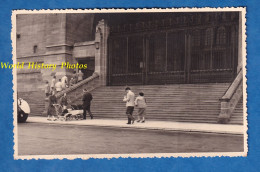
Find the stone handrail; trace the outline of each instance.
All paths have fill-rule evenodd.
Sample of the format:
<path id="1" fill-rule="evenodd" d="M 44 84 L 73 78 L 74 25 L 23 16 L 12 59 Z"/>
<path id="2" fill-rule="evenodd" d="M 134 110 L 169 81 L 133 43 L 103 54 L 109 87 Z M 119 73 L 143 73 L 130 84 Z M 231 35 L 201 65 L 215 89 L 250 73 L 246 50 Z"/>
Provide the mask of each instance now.
<path id="1" fill-rule="evenodd" d="M 59 100 L 61 96 L 65 93 L 67 94 L 67 96 L 71 102 L 69 103 L 73 103 L 74 102 L 81 97 L 82 97 L 83 93 L 83 89 L 87 89 L 87 90 L 91 91 L 95 89 L 100 86 L 99 79 L 99 74 L 95 73 L 93 73 L 93 75 L 82 81 L 64 90 L 63 91 L 56 94 L 57 100 Z M 48 106 L 49 102 L 48 98 L 45 98 L 45 112 L 44 110 L 43 115 L 46 115 L 47 113 Z"/>
<path id="2" fill-rule="evenodd" d="M 243 91 L 242 90 L 243 83 L 242 80 L 243 79 L 242 70 L 240 70 L 236 77 L 225 93 L 223 97 L 220 99 L 219 99 L 221 106 L 220 114 L 219 114 L 218 118 L 218 122 L 221 123 L 228 123 L 230 119 L 233 112 L 242 96 Z"/>
<path id="3" fill-rule="evenodd" d="M 93 75 L 82 81 L 72 86 L 71 86 L 68 88 L 56 94 L 56 97 L 59 98 L 65 93 L 67 94 L 67 96 L 72 92 L 77 89 L 87 84 L 93 80 L 99 77 L 100 76 L 96 73 L 93 73 Z M 82 89 L 83 91 L 83 88 Z"/>

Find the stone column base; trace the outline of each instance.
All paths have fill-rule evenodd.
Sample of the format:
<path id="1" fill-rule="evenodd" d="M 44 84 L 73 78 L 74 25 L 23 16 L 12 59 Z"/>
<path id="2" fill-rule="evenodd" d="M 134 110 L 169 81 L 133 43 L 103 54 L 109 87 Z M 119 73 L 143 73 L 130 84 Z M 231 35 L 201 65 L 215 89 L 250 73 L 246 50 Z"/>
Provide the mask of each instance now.
<path id="1" fill-rule="evenodd" d="M 227 124 L 230 120 L 230 115 L 226 114 L 220 114 L 218 117 L 218 123 L 225 124 Z"/>

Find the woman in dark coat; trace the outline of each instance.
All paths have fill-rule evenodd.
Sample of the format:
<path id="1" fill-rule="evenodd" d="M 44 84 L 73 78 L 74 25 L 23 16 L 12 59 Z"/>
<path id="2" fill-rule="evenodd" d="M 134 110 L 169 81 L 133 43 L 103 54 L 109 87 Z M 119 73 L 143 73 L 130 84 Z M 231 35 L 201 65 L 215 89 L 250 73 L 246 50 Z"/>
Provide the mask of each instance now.
<path id="1" fill-rule="evenodd" d="M 51 120 L 51 115 L 52 117 L 53 121 L 54 120 L 54 116 L 56 113 L 55 106 L 54 108 L 53 104 L 57 104 L 57 99 L 55 95 L 55 93 L 56 92 L 52 91 L 52 94 L 49 98 L 49 102 L 48 111 L 47 112 L 48 116 L 47 120 Z"/>

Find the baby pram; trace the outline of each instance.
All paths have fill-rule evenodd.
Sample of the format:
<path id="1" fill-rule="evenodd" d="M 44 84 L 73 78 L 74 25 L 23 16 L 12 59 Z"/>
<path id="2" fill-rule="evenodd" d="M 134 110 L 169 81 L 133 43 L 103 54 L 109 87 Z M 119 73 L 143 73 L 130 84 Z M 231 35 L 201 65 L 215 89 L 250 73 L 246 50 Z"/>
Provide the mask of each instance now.
<path id="1" fill-rule="evenodd" d="M 82 105 L 71 105 L 71 109 L 68 109 L 68 113 L 70 113 L 72 118 L 77 119 L 75 120 L 83 119 L 83 109 Z"/>
<path id="2" fill-rule="evenodd" d="M 61 105 L 57 104 L 52 105 L 55 107 L 56 113 L 56 119 L 58 120 L 65 121 L 70 120 L 74 120 L 72 119 L 78 120 L 83 118 L 82 115 L 83 117 L 83 112 L 82 108 L 83 109 L 81 105 L 71 105 L 71 109 L 63 109 Z"/>

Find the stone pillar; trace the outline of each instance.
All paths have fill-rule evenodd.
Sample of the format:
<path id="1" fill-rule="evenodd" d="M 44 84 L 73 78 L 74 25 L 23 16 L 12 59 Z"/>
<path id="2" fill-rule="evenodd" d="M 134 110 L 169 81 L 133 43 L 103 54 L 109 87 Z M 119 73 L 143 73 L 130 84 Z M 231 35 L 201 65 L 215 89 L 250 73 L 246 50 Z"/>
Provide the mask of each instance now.
<path id="1" fill-rule="evenodd" d="M 56 69 L 54 70 L 47 69 L 43 70 L 42 71 L 43 80 L 47 80 L 50 82 L 52 78 L 52 75 L 56 75 L 57 79 L 59 79 L 66 74 L 70 76 L 73 71 L 74 70 L 69 70 L 65 68 L 61 68 L 62 63 L 66 62 L 73 63 L 74 63 L 72 56 L 73 45 L 68 45 L 67 42 L 66 36 L 67 36 L 66 32 L 67 26 L 67 14 L 49 14 L 47 17 L 46 34 L 47 32 L 46 39 L 46 52 L 44 56 L 44 63 L 47 64 L 56 64 Z"/>
<path id="2" fill-rule="evenodd" d="M 239 12 L 239 16 L 238 31 L 238 43 L 237 41 L 238 45 L 238 58 L 237 56 L 238 60 L 237 73 L 239 72 L 242 67 L 242 53 L 243 55 L 242 50 L 243 52 L 242 47 L 242 23 L 243 25 L 242 20 L 242 12 Z"/>
<path id="3" fill-rule="evenodd" d="M 100 84 L 104 86 L 107 84 L 107 57 L 108 53 L 107 50 L 108 44 L 107 44 L 109 33 L 109 28 L 106 21 L 103 18 L 98 24 L 96 27 L 95 40 L 95 49 L 96 47 L 95 54 L 95 73 L 98 73 L 100 76 Z"/>
<path id="4" fill-rule="evenodd" d="M 225 124 L 229 122 L 230 118 L 230 104 L 229 100 L 220 100 L 221 102 L 221 106 L 220 113 L 218 117 L 218 123 L 220 123 Z"/>
<path id="5" fill-rule="evenodd" d="M 67 74 L 69 78 L 72 73 L 73 69 L 66 69 L 65 67 L 61 68 L 62 63 L 69 62 L 69 63 L 73 63 L 72 53 L 73 47 L 73 45 L 68 45 L 67 42 L 66 38 L 67 14 L 50 14 L 47 16 L 46 35 L 46 52 L 44 55 L 43 59 L 45 64 L 53 64 L 57 65 L 55 70 L 49 69 L 42 69 L 41 71 L 43 80 L 48 80 L 50 85 L 53 75 L 55 75 L 57 80 L 61 79 L 65 74 Z M 48 104 L 48 100 L 46 97 L 45 102 L 45 110 L 43 113 L 44 117 L 47 113 Z"/>

